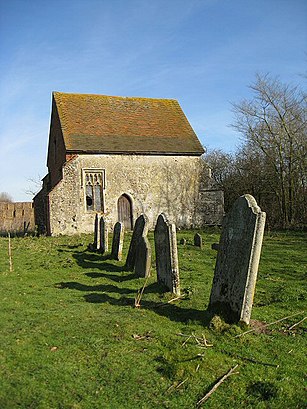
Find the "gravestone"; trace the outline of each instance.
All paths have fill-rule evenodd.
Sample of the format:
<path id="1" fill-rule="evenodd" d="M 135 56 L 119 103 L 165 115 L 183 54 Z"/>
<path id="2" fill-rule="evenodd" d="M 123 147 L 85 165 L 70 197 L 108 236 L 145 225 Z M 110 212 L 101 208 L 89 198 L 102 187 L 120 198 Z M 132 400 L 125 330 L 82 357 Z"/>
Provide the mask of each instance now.
<path id="1" fill-rule="evenodd" d="M 97 212 L 95 216 L 94 227 L 94 235 L 93 250 L 98 250 L 100 246 L 100 240 L 99 223 L 99 216 Z"/>
<path id="2" fill-rule="evenodd" d="M 106 224 L 106 222 L 103 216 L 101 216 L 99 224 L 100 239 L 100 243 L 99 252 L 103 254 L 108 251 L 108 228 Z"/>
<path id="3" fill-rule="evenodd" d="M 113 233 L 112 248 L 111 253 L 111 257 L 116 260 L 121 261 L 122 257 L 122 253 L 124 237 L 124 224 L 121 222 L 117 222 L 114 226 Z"/>
<path id="4" fill-rule="evenodd" d="M 158 217 L 154 233 L 156 260 L 157 278 L 159 282 L 165 285 L 168 289 L 170 291 L 177 295 L 180 295 L 180 289 L 179 272 L 177 248 L 176 231 L 175 225 L 169 223 L 165 215 L 162 213 Z"/>
<path id="5" fill-rule="evenodd" d="M 197 232 L 194 236 L 194 246 L 196 246 L 200 248 L 202 248 L 202 236 L 198 233 Z"/>
<path id="6" fill-rule="evenodd" d="M 218 251 L 219 249 L 219 243 L 213 243 L 212 242 L 211 249 L 214 250 Z"/>
<path id="7" fill-rule="evenodd" d="M 146 215 L 145 214 L 141 214 L 137 219 L 135 223 L 129 248 L 127 256 L 125 265 L 125 269 L 129 271 L 133 271 L 135 266 L 136 255 L 136 251 L 138 243 L 138 242 L 143 235 L 144 238 L 147 234 L 148 230 L 148 219 Z"/>
<path id="8" fill-rule="evenodd" d="M 224 218 L 217 257 L 209 305 L 209 310 L 215 313 L 222 314 L 228 322 L 237 322 L 242 321 L 249 325 L 260 256 L 265 223 L 266 214 L 261 211 L 254 198 L 250 195 L 244 195 L 236 200 L 231 210 Z"/>
<path id="9" fill-rule="evenodd" d="M 148 238 L 145 236 L 141 236 L 138 242 L 136 250 L 135 268 L 134 270 L 136 275 L 140 277 L 147 277 L 150 275 L 151 261 L 151 247 Z"/>
<path id="10" fill-rule="evenodd" d="M 183 237 L 180 241 L 181 246 L 182 245 L 186 245 L 186 239 L 184 238 Z"/>

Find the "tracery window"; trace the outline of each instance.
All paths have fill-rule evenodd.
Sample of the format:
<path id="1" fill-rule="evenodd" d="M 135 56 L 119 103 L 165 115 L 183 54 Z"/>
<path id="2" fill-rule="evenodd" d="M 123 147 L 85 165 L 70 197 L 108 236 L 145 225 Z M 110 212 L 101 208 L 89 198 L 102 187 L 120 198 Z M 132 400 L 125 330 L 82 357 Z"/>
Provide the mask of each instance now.
<path id="1" fill-rule="evenodd" d="M 104 211 L 103 195 L 104 183 L 104 171 L 84 171 L 85 189 L 85 202 L 87 211 L 93 211 L 100 212 Z"/>

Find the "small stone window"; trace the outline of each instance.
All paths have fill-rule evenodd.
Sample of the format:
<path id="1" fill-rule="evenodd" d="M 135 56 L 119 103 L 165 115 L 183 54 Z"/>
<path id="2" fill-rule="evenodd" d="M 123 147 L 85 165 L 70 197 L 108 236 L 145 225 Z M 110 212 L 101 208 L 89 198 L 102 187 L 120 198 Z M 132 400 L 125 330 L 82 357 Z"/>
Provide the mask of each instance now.
<path id="1" fill-rule="evenodd" d="M 88 211 L 103 212 L 104 208 L 103 198 L 104 180 L 104 174 L 102 171 L 96 172 L 85 171 L 84 175 L 85 183 L 85 200 L 86 210 Z"/>

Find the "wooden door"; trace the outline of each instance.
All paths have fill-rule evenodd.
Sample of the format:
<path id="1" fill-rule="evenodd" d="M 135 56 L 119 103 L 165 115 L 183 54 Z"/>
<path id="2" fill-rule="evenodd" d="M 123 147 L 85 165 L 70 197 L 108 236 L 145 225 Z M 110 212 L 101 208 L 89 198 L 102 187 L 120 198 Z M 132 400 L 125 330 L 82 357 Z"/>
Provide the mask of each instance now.
<path id="1" fill-rule="evenodd" d="M 130 198 L 126 195 L 122 195 L 118 200 L 118 220 L 124 224 L 125 228 L 126 229 L 131 230 L 132 228 L 132 206 Z"/>

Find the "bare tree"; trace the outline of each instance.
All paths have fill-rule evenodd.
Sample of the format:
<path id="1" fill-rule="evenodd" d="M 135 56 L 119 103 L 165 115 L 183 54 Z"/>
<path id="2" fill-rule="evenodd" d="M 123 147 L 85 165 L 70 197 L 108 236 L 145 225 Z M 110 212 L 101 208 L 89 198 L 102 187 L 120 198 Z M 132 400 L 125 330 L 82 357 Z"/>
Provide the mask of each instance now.
<path id="1" fill-rule="evenodd" d="M 27 180 L 30 184 L 24 191 L 26 194 L 32 197 L 34 197 L 40 190 L 42 186 L 42 179 L 40 175 L 36 175 L 38 176 L 35 178 L 28 178 Z"/>
<path id="2" fill-rule="evenodd" d="M 277 79 L 272 78 L 268 75 L 256 75 L 256 82 L 249 87 L 255 92 L 252 100 L 244 100 L 233 105 L 233 111 L 235 115 L 235 120 L 232 126 L 242 134 L 248 148 L 264 160 L 266 171 L 270 177 L 270 184 L 276 196 L 283 227 L 290 226 L 302 218 L 302 209 L 306 209 L 307 155 L 307 144 L 306 131 L 307 117 L 306 94 L 298 88 L 284 84 Z"/>
<path id="3" fill-rule="evenodd" d="M 9 203 L 13 202 L 13 199 L 8 193 L 4 192 L 0 192 L 0 202 L 5 202 Z"/>

